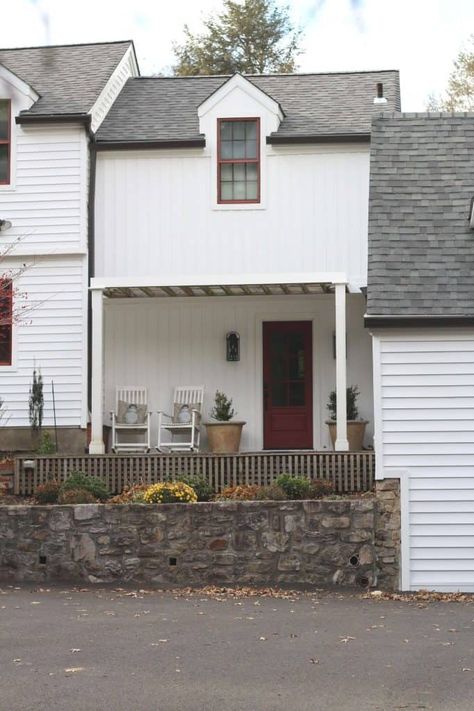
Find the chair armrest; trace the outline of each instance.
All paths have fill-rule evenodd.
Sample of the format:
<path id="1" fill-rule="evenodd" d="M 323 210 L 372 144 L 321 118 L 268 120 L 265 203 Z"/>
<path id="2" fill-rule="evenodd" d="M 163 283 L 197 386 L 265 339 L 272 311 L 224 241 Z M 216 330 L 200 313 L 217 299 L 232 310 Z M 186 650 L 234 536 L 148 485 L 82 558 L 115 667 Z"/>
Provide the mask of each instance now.
<path id="1" fill-rule="evenodd" d="M 172 420 L 173 418 L 173 416 L 163 411 L 159 410 L 158 412 L 157 410 L 157 414 L 168 418 Z"/>

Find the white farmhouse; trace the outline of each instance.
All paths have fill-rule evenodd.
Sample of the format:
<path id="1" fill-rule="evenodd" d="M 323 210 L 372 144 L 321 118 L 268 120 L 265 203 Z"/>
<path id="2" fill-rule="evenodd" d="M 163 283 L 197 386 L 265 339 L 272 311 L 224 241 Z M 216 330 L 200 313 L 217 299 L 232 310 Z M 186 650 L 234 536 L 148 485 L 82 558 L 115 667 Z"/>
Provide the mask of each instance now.
<path id="1" fill-rule="evenodd" d="M 97 159 L 93 272 L 91 276 L 92 306 L 92 453 L 104 452 L 103 425 L 109 423 L 107 412 L 114 409 L 117 385 L 146 387 L 150 410 L 170 410 L 175 386 L 193 383 L 205 385 L 204 418 L 208 417 L 216 388 L 232 397 L 239 419 L 246 421 L 241 446 L 244 451 L 329 449 L 327 402 L 331 391 L 338 386 L 338 422 L 336 449 L 347 450 L 345 384 L 360 387 L 359 411 L 369 422 L 365 444 L 373 442 L 371 340 L 364 323 L 367 276 L 367 230 L 371 118 L 383 107 L 393 111 L 400 109 L 398 72 L 378 72 L 254 76 L 130 77 L 95 135 Z M 226 337 L 235 333 L 240 347 L 239 360 L 227 358 Z M 156 442 L 156 420 L 152 425 L 152 440 Z"/>
<path id="2" fill-rule="evenodd" d="M 71 451 L 83 451 L 88 414 L 87 391 L 88 387 L 87 324 L 89 240 L 92 226 L 94 160 L 91 151 L 94 136 L 127 78 L 138 71 L 132 42 L 126 42 L 0 50 L 0 253 L 5 255 L 0 264 L 0 274 L 23 274 L 15 280 L 13 314 L 25 316 L 0 328 L 0 395 L 5 405 L 8 427 L 2 427 L 1 451 L 30 448 L 28 406 L 28 395 L 34 368 L 40 369 L 44 380 L 45 402 L 44 424 L 53 425 L 51 384 L 54 380 L 57 422 L 61 430 L 61 445 Z M 12 286 L 4 281 L 2 291 L 2 306 L 8 309 Z"/>

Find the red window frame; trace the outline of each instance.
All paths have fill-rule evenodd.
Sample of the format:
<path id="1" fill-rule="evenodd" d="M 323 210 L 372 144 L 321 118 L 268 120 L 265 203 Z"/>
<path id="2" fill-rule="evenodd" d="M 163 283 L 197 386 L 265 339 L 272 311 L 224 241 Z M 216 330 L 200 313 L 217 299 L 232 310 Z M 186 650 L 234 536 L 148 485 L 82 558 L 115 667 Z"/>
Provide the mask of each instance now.
<path id="1" fill-rule="evenodd" d="M 6 344 L 6 349 L 8 352 L 8 359 L 0 359 L 0 366 L 12 365 L 12 351 L 13 323 L 13 284 L 11 279 L 5 278 L 0 278 L 0 342 L 2 345 Z"/>
<path id="2" fill-rule="evenodd" d="M 10 185 L 11 179 L 11 100 L 7 99 L 7 100 L 0 99 L 1 102 L 5 101 L 7 104 L 8 126 L 8 131 L 7 138 L 5 139 L 0 138 L 0 146 L 6 145 L 8 149 L 8 164 L 7 171 L 8 175 L 6 180 L 0 180 L 0 185 Z"/>
<path id="3" fill-rule="evenodd" d="M 260 117 L 232 117 L 228 118 L 217 118 L 217 204 L 259 204 L 261 199 L 260 188 Z M 240 159 L 233 158 L 227 159 L 221 158 L 221 122 L 256 122 L 256 159 L 250 159 L 246 158 Z M 221 166 L 224 164 L 236 164 L 234 163 L 249 164 L 256 164 L 257 168 L 257 199 L 229 200 L 221 199 Z"/>

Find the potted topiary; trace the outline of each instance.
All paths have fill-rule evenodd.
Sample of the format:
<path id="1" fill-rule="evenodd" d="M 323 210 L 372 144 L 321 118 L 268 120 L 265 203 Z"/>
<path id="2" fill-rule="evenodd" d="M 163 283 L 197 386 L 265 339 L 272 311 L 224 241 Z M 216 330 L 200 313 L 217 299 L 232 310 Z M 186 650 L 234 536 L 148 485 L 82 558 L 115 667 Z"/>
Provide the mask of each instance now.
<path id="1" fill-rule="evenodd" d="M 239 451 L 242 429 L 246 422 L 232 420 L 235 414 L 232 404 L 232 399 L 229 399 L 222 391 L 216 390 L 214 406 L 209 416 L 216 422 L 206 422 L 206 426 L 209 448 L 212 453 L 234 453 Z"/>
<path id="2" fill-rule="evenodd" d="M 360 419 L 357 406 L 357 401 L 359 394 L 358 386 L 352 386 L 347 388 L 347 436 L 350 451 L 359 451 L 362 449 L 367 421 Z M 336 427 L 337 412 L 336 391 L 332 391 L 329 396 L 329 401 L 326 407 L 330 413 L 330 420 L 326 421 L 328 425 L 331 441 L 334 449 L 337 435 L 337 425 Z"/>

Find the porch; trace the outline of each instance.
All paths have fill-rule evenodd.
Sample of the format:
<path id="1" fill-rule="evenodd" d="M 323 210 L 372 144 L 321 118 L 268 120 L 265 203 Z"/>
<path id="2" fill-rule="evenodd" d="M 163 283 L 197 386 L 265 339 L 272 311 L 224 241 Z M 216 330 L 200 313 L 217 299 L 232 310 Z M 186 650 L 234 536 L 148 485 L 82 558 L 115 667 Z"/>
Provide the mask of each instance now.
<path id="1" fill-rule="evenodd" d="M 346 423 L 346 385 L 358 385 L 361 393 L 359 408 L 361 418 L 372 420 L 372 375 L 370 338 L 363 325 L 365 302 L 359 288 L 348 285 L 344 274 L 333 273 L 226 276 L 151 278 L 96 278 L 92 280 L 92 347 L 91 454 L 103 454 L 102 426 L 110 423 L 108 413 L 115 408 L 116 385 L 143 386 L 148 389 L 148 408 L 151 413 L 151 434 L 152 452 L 157 440 L 157 411 L 172 412 L 173 390 L 177 385 L 204 384 L 203 422 L 208 420 L 216 388 L 232 398 L 238 419 L 246 422 L 240 451 L 252 453 L 264 450 L 283 450 L 323 451 L 331 449 L 326 422 L 328 415 L 326 407 L 331 389 L 337 392 L 337 451 L 348 450 Z M 274 356 L 269 352 L 267 332 L 276 332 L 282 346 L 294 336 L 294 326 L 300 324 L 302 345 L 295 345 L 299 373 L 288 403 L 280 402 L 281 395 L 268 382 Z M 226 336 L 230 331 L 239 335 L 240 354 L 237 359 L 226 358 Z M 290 422 L 295 431 L 300 426 L 305 435 L 290 441 L 281 434 L 281 425 Z M 273 428 L 280 440 L 268 436 L 268 423 L 271 418 L 277 423 Z M 365 441 L 366 448 L 373 444 L 370 424 Z M 202 453 L 206 450 L 205 426 L 203 429 Z"/>
<path id="2" fill-rule="evenodd" d="M 36 487 L 50 479 L 64 481 L 71 472 L 76 470 L 102 479 L 112 494 L 121 493 L 126 486 L 136 483 L 154 483 L 191 475 L 204 477 L 216 493 L 227 487 L 242 484 L 269 485 L 282 473 L 312 478 L 323 478 L 332 482 L 336 494 L 371 491 L 374 485 L 375 467 L 375 456 L 373 451 L 350 452 L 273 452 L 241 453 L 233 455 L 221 455 L 202 453 L 132 455 L 40 456 L 32 458 L 19 457 L 15 458 L 14 491 L 15 495 L 32 495 Z"/>

